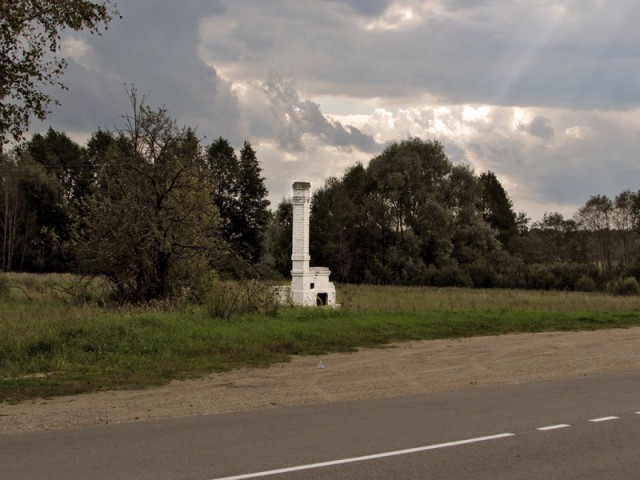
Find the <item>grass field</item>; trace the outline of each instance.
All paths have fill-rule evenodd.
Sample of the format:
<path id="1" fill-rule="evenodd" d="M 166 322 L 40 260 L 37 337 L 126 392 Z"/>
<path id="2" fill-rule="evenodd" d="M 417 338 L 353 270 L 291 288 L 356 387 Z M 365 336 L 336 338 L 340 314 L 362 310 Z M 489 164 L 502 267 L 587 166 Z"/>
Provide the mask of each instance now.
<path id="1" fill-rule="evenodd" d="M 225 320 L 212 318 L 205 307 L 189 305 L 136 308 L 105 308 L 107 292 L 100 283 L 87 284 L 70 275 L 14 275 L 6 275 L 0 307 L 0 400 L 8 401 L 109 389 L 138 388 L 166 383 L 172 379 L 194 377 L 210 371 L 220 371 L 246 366 L 264 366 L 287 360 L 290 356 L 352 350 L 362 346 L 376 346 L 396 341 L 544 331 L 622 328 L 640 325 L 640 297 L 624 297 L 593 293 L 547 292 L 366 286 L 338 286 L 341 310 L 282 308 L 276 317 L 252 314 Z"/>

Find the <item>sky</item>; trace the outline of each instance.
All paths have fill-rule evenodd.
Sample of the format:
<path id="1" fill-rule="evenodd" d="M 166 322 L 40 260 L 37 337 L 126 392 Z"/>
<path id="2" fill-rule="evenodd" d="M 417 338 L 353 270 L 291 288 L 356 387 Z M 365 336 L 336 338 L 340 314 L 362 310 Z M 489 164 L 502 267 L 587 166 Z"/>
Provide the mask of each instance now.
<path id="1" fill-rule="evenodd" d="M 66 132 L 82 145 L 97 128 L 115 130 L 124 127 L 122 117 L 130 111 L 125 85 L 134 85 L 152 107 L 165 107 L 179 125 L 194 127 L 205 146 L 222 136 L 239 150 L 247 139 L 257 153 L 273 207 L 290 194 L 293 181 L 311 181 L 313 189 L 321 187 L 329 176 L 341 177 L 349 166 L 378 156 L 390 142 L 398 142 L 411 136 L 440 141 L 453 164 L 469 164 L 477 174 L 494 171 L 508 193 L 517 212 L 524 212 L 535 222 L 546 212 L 559 212 L 570 218 L 592 195 L 603 194 L 613 198 L 624 190 L 640 190 L 640 53 L 640 0 L 500 0 L 120 0 L 117 7 L 123 19 L 114 19 L 101 37 L 82 32 L 64 32 L 62 53 L 70 63 L 62 80 L 69 90 L 50 90 L 60 102 L 45 122 L 32 124 L 32 133 L 52 128 Z"/>

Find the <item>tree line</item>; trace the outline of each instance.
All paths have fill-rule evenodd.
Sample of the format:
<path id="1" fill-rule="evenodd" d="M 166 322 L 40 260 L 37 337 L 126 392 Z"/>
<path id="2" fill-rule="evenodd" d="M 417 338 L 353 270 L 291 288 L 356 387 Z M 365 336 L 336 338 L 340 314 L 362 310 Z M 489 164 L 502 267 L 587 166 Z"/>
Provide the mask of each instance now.
<path id="1" fill-rule="evenodd" d="M 222 137 L 204 146 L 192 128 L 179 127 L 165 109 L 152 109 L 131 90 L 132 113 L 124 116 L 126 128 L 118 132 L 97 130 L 83 147 L 63 133 L 50 129 L 44 134 L 38 134 L 2 156 L 0 167 L 0 226 L 3 271 L 62 271 L 102 275 L 110 280 L 121 301 L 148 301 L 196 291 L 199 283 L 213 274 L 227 278 L 287 278 L 290 272 L 292 205 L 286 198 L 271 213 L 261 166 L 249 141 L 238 152 Z M 616 278 L 640 276 L 640 192 L 625 191 L 613 199 L 595 194 L 568 220 L 558 213 L 548 213 L 532 225 L 524 213 L 516 213 L 508 195 L 493 172 L 477 174 L 466 165 L 453 165 L 439 142 L 410 138 L 390 145 L 365 166 L 359 163 L 347 169 L 343 176 L 330 178 L 312 194 L 310 249 L 314 264 L 330 267 L 334 281 L 348 283 L 587 290 L 601 289 Z"/>
<path id="2" fill-rule="evenodd" d="M 330 178 L 312 196 L 310 254 L 315 263 L 330 268 L 334 279 L 340 282 L 415 285 L 583 290 L 603 289 L 624 279 L 631 282 L 632 292 L 640 291 L 637 281 L 640 276 L 640 192 L 623 191 L 613 200 L 603 195 L 594 195 L 569 219 L 558 213 L 548 213 L 539 221 L 531 223 L 525 213 L 514 211 L 511 200 L 494 173 L 489 171 L 476 175 L 468 166 L 451 164 L 439 142 L 411 138 L 390 145 L 365 167 L 359 163 L 351 167 L 339 178 Z M 284 251 L 291 206 L 285 202 L 277 207 L 270 234 L 272 243 L 280 242 Z M 276 268 L 283 274 L 289 270 L 286 257 L 276 257 Z"/>

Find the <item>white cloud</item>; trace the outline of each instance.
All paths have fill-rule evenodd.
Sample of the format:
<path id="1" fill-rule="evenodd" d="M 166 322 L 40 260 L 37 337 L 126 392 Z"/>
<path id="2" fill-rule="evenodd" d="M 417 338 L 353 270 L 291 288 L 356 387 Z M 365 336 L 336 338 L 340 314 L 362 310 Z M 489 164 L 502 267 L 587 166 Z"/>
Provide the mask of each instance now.
<path id="1" fill-rule="evenodd" d="M 410 5 L 396 4 L 394 3 L 389 6 L 383 15 L 370 22 L 366 23 L 365 28 L 367 30 L 394 30 L 402 28 L 412 28 L 422 23 L 422 18 Z"/>
<path id="2" fill-rule="evenodd" d="M 587 137 L 589 130 L 588 128 L 579 126 L 572 127 L 566 128 L 564 132 L 566 136 L 579 140 L 583 140 Z"/>
<path id="3" fill-rule="evenodd" d="M 455 161 L 470 164 L 478 173 L 489 170 L 496 173 L 514 201 L 517 209 L 527 211 L 535 220 L 550 208 L 570 216 L 590 195 L 603 193 L 613 196 L 626 188 L 637 189 L 636 183 L 640 177 L 640 166 L 636 166 L 635 148 L 640 146 L 640 135 L 629 144 L 632 135 L 639 133 L 638 122 L 627 121 L 625 117 L 634 118 L 640 111 L 619 115 L 613 112 L 583 111 L 577 112 L 565 109 L 519 108 L 483 105 L 460 105 L 438 106 L 426 106 L 395 110 L 376 109 L 369 115 L 337 116 L 340 121 L 353 123 L 380 142 L 398 141 L 410 135 L 439 140 L 457 152 Z M 627 171 L 630 175 L 625 183 L 620 181 L 624 176 L 616 173 L 616 169 Z M 565 135 L 553 136 L 555 125 Z"/>
<path id="4" fill-rule="evenodd" d="M 63 56 L 73 59 L 74 61 L 88 70 L 98 70 L 98 63 L 95 58 L 95 53 L 93 47 L 81 39 L 74 36 L 69 36 L 61 39 L 61 52 Z"/>
<path id="5" fill-rule="evenodd" d="M 477 122 L 481 121 L 485 123 L 489 121 L 489 116 L 491 112 L 491 107 L 487 105 L 477 106 L 468 105 L 464 105 L 462 115 L 462 120 L 466 122 Z"/>

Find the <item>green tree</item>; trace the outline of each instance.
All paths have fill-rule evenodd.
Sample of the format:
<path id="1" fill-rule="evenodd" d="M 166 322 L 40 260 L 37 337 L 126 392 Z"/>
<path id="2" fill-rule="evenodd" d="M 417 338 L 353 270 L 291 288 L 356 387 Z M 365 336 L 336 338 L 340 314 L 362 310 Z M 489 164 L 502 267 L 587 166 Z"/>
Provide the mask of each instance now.
<path id="1" fill-rule="evenodd" d="M 354 260 L 354 253 L 351 249 L 354 243 L 350 235 L 355 230 L 349 230 L 349 226 L 355 227 L 356 216 L 354 210 L 354 203 L 344 183 L 332 177 L 325 181 L 324 186 L 314 192 L 311 204 L 310 243 L 310 253 L 313 263 L 331 267 L 333 278 L 339 281 L 348 281 L 352 275 L 352 264 Z"/>
<path id="2" fill-rule="evenodd" d="M 212 199 L 220 214 L 220 229 L 222 237 L 229 245 L 234 244 L 237 235 L 236 228 L 239 222 L 240 211 L 239 200 L 239 188 L 240 165 L 234 149 L 226 139 L 220 137 L 207 148 L 206 155 L 207 166 L 214 188 Z"/>
<path id="3" fill-rule="evenodd" d="M 20 147 L 28 152 L 35 161 L 41 164 L 50 172 L 55 175 L 63 191 L 63 200 L 70 209 L 75 209 L 91 191 L 95 175 L 95 167 L 90 161 L 86 154 L 86 150 L 74 141 L 64 132 L 58 132 L 49 127 L 45 135 L 37 134 L 33 135 L 31 139 Z"/>
<path id="4" fill-rule="evenodd" d="M 178 295 L 209 268 L 209 263 L 218 248 L 217 230 L 219 213 L 211 201 L 212 190 L 208 176 L 204 174 L 206 166 L 197 138 L 191 129 L 177 127 L 164 108 L 155 111 L 145 105 L 145 99 L 138 105 L 135 89 L 130 93 L 134 114 L 126 116 L 127 128 L 108 146 L 95 193 L 86 200 L 87 215 L 83 223 L 83 228 L 76 241 L 77 254 L 86 270 L 92 273 L 105 275 L 112 283 L 122 301 L 144 302 Z"/>
<path id="5" fill-rule="evenodd" d="M 615 229 L 620 246 L 617 250 L 618 252 L 618 258 L 622 266 L 626 266 L 630 263 L 638 237 L 638 224 L 640 219 L 638 216 L 638 208 L 640 205 L 640 193 L 636 193 L 626 190 L 617 195 L 614 201 L 614 206 L 612 218 L 613 229 Z"/>
<path id="6" fill-rule="evenodd" d="M 264 233 L 270 218 L 268 195 L 261 169 L 255 153 L 249 142 L 245 142 L 240 152 L 240 160 L 228 141 L 220 137 L 207 148 L 206 155 L 207 171 L 213 187 L 212 201 L 220 213 L 220 235 L 226 244 L 215 261 L 216 268 L 225 275 L 233 277 L 251 276 L 255 275 L 255 265 L 260 262 L 263 251 Z"/>
<path id="7" fill-rule="evenodd" d="M 53 248 L 48 263 L 53 262 L 56 266 L 56 270 L 71 271 L 75 268 L 74 260 L 68 249 L 64 248 L 65 243 L 70 240 L 75 219 L 82 214 L 81 209 L 84 200 L 91 192 L 95 178 L 95 168 L 86 155 L 86 150 L 68 137 L 66 133 L 56 131 L 49 127 L 45 135 L 37 134 L 33 135 L 31 139 L 18 147 L 20 151 L 24 152 L 44 168 L 58 183 L 58 195 L 55 199 L 55 212 L 48 204 L 36 209 L 48 212 L 46 215 L 39 215 L 40 221 L 38 227 L 58 240 L 57 247 Z"/>
<path id="8" fill-rule="evenodd" d="M 65 224 L 66 214 L 61 201 L 62 190 L 55 176 L 38 163 L 33 160 L 29 154 L 22 150 L 14 150 L 10 154 L 2 156 L 3 160 L 0 164 L 0 205 L 2 209 L 2 217 L 0 221 L 3 250 L 2 267 L 4 271 L 67 271 L 70 263 L 62 247 L 67 230 L 61 230 L 61 225 Z"/>
<path id="9" fill-rule="evenodd" d="M 392 144 L 370 162 L 367 168 L 357 165 L 348 170 L 341 179 L 329 179 L 322 188 L 316 191 L 313 196 L 310 246 L 312 258 L 331 269 L 335 278 L 341 281 L 383 283 L 453 285 L 470 285 L 477 282 L 483 286 L 503 285 L 515 267 L 508 253 L 503 252 L 495 230 L 486 222 L 478 208 L 482 191 L 481 183 L 468 166 L 451 164 L 439 142 L 410 138 L 399 143 Z"/>
<path id="10" fill-rule="evenodd" d="M 265 234 L 265 253 L 263 259 L 263 263 L 267 267 L 283 277 L 289 277 L 291 272 L 292 264 L 291 258 L 292 246 L 293 205 L 291 199 L 284 199 L 278 206 L 271 219 L 267 227 Z"/>
<path id="11" fill-rule="evenodd" d="M 458 264 L 460 268 L 470 279 L 473 286 L 480 287 L 493 287 L 498 285 L 498 267 L 495 262 L 499 259 L 503 264 L 505 259 L 501 258 L 500 254 L 502 247 L 497 237 L 497 230 L 492 227 L 478 207 L 478 203 L 484 191 L 482 179 L 478 178 L 468 166 L 459 165 L 453 167 L 449 178 L 450 204 L 453 211 L 451 227 L 453 249 L 450 256 Z"/>
<path id="12" fill-rule="evenodd" d="M 348 169 L 342 179 L 341 183 L 346 195 L 349 200 L 347 204 L 341 207 L 340 204 L 336 204 L 338 215 L 344 215 L 344 220 L 338 233 L 342 238 L 339 250 L 344 255 L 347 247 L 350 260 L 342 281 L 349 282 L 363 282 L 367 267 L 377 251 L 379 251 L 385 240 L 383 230 L 375 220 L 376 202 L 370 194 L 372 190 L 371 179 L 367 171 L 360 162 Z"/>
<path id="13" fill-rule="evenodd" d="M 326 180 L 324 186 L 314 192 L 311 206 L 310 253 L 314 263 L 331 268 L 333 278 L 342 282 L 357 283 L 365 281 L 380 281 L 380 277 L 390 278 L 395 275 L 386 269 L 386 252 L 397 239 L 386 217 L 386 208 L 383 202 L 373 189 L 371 178 L 363 165 L 359 163 L 347 169 L 342 179 L 330 178 Z M 394 266 L 399 264 L 398 255 L 394 255 Z"/>
<path id="14" fill-rule="evenodd" d="M 498 238 L 503 245 L 507 246 L 510 239 L 514 237 L 517 233 L 516 215 L 513 209 L 512 203 L 503 187 L 493 172 L 489 171 L 480 175 L 480 180 L 482 187 L 482 192 L 479 207 L 485 221 L 498 232 Z"/>
<path id="15" fill-rule="evenodd" d="M 441 185 L 446 182 L 446 175 L 451 171 L 452 165 L 446 156 L 442 145 L 436 141 L 426 142 L 418 138 L 410 138 L 399 143 L 394 143 L 387 147 L 381 154 L 370 161 L 367 172 L 373 184 L 373 188 L 386 208 L 385 216 L 389 227 L 396 231 L 402 231 L 410 227 L 415 228 L 420 236 L 420 221 L 423 217 L 422 207 L 427 200 L 444 201 Z"/>
<path id="16" fill-rule="evenodd" d="M 607 274 L 611 274 L 614 267 L 614 236 L 612 230 L 612 226 L 614 205 L 611 199 L 604 195 L 593 195 L 578 211 L 576 215 L 579 227 L 584 231 L 588 232 L 592 261 Z"/>
<path id="17" fill-rule="evenodd" d="M 390 144 L 381 154 L 370 161 L 367 171 L 371 184 L 370 205 L 375 213 L 375 223 L 383 242 L 377 246 L 377 261 L 384 264 L 389 247 L 396 241 L 396 234 L 410 228 L 420 241 L 421 257 L 414 260 L 428 265 L 433 264 L 437 266 L 445 263 L 450 259 L 451 249 L 451 226 L 453 211 L 449 204 L 448 177 L 452 169 L 452 164 L 446 156 L 442 144 L 436 141 L 424 141 L 418 138 L 410 138 L 399 143 Z"/>
<path id="18" fill-rule="evenodd" d="M 561 213 L 555 212 L 546 212 L 540 221 L 534 222 L 529 229 L 521 231 L 519 235 L 511 240 L 511 250 L 528 264 L 561 263 L 584 263 L 586 259 L 586 239 L 585 232 L 579 230 L 576 221 L 572 219 L 565 219 Z"/>
<path id="19" fill-rule="evenodd" d="M 268 192 L 264 184 L 264 179 L 261 175 L 262 170 L 257 159 L 256 154 L 249 142 L 245 142 L 240 154 L 238 186 L 238 211 L 234 228 L 237 239 L 236 243 L 241 255 L 248 261 L 254 264 L 260 261 L 262 254 L 263 233 L 270 218 Z"/>
<path id="20" fill-rule="evenodd" d="M 117 12 L 109 1 L 99 3 L 82 0 L 2 0 L 0 4 L 0 149 L 11 140 L 19 141 L 23 134 L 28 129 L 30 117 L 35 116 L 42 120 L 49 114 L 48 107 L 53 100 L 51 96 L 43 91 L 43 86 L 52 85 L 64 87 L 60 79 L 67 65 L 66 60 L 58 55 L 61 47 L 61 32 L 66 29 L 79 30 L 87 30 L 94 34 L 99 34 L 102 26 L 106 26 Z"/>
<path id="21" fill-rule="evenodd" d="M 113 148 L 119 148 L 124 151 L 127 148 L 123 145 L 117 145 L 127 143 L 127 138 L 122 135 L 116 135 L 111 132 L 99 129 L 98 131 L 94 132 L 88 141 L 86 147 L 85 152 L 88 165 L 93 171 L 92 180 L 86 191 L 86 195 L 82 197 L 83 200 L 94 194 L 98 190 L 103 189 L 104 185 L 103 179 L 105 178 L 104 172 L 108 163 L 109 151 Z M 78 207 L 78 215 L 80 221 L 86 213 L 85 209 L 86 205 L 86 201 L 80 201 Z"/>

